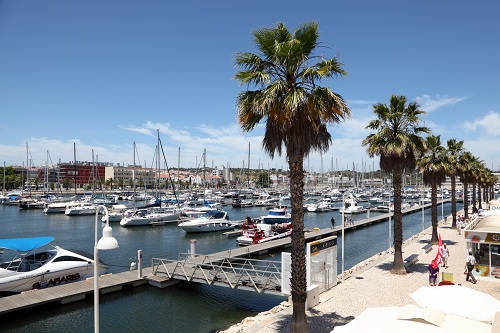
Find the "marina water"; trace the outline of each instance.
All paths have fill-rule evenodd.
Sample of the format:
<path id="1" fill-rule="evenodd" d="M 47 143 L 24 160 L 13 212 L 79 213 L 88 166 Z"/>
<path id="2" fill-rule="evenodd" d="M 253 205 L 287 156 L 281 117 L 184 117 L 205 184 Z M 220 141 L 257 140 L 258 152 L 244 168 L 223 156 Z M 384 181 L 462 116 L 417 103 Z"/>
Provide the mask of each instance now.
<path id="1" fill-rule="evenodd" d="M 223 330 L 247 317 L 268 310 L 282 302 L 286 297 L 236 290 L 228 288 L 186 283 L 179 286 L 161 289 L 147 285 L 101 296 L 100 301 L 100 326 L 102 332 L 181 332 L 206 333 L 212 330 Z M 213 233 L 187 234 L 174 223 L 161 226 L 122 227 L 117 223 L 111 223 L 113 235 L 119 242 L 119 249 L 99 252 L 100 258 L 110 266 L 110 271 L 116 273 L 128 270 L 132 261 L 137 263 L 137 250 L 141 248 L 143 255 L 143 267 L 148 267 L 153 257 L 177 259 L 179 253 L 187 253 L 190 248 L 190 239 L 197 239 L 197 253 L 201 255 L 230 250 L 236 247 L 236 238 L 228 238 L 220 232 Z M 67 216 L 63 214 L 45 214 L 40 210 L 21 210 L 16 206 L 0 205 L 0 213 L 2 228 L 0 238 L 55 236 L 53 244 L 68 249 L 78 249 L 93 253 L 95 230 L 95 216 Z M 3 319 L 2 333 L 36 332 L 93 332 L 93 299 L 83 301 L 59 306 L 47 306 L 20 312 Z M 389 247 L 389 228 L 388 220 L 345 233 L 345 270 Z M 404 240 L 431 226 L 429 207 L 423 214 L 419 211 L 403 217 Z M 342 218 L 339 212 L 305 213 L 305 229 L 331 228 L 330 219 L 334 216 L 338 226 Z M 260 207 L 236 208 L 228 205 L 223 208 L 228 211 L 231 220 L 242 220 L 247 216 L 254 218 L 267 214 L 267 209 Z M 341 237 L 339 232 L 338 253 L 338 272 L 341 273 Z M 253 259 L 269 259 L 280 260 L 280 252 Z M 449 216 L 452 204 L 446 203 L 443 210 L 444 216 Z M 367 218 L 367 212 L 351 216 L 356 220 Z M 437 211 L 440 220 L 442 211 L 440 206 Z M 458 211 L 462 208 L 462 204 L 457 204 Z M 381 213 L 371 212 L 372 217 Z M 102 227 L 100 219 L 97 226 Z M 99 238 L 103 232 L 99 229 Z"/>

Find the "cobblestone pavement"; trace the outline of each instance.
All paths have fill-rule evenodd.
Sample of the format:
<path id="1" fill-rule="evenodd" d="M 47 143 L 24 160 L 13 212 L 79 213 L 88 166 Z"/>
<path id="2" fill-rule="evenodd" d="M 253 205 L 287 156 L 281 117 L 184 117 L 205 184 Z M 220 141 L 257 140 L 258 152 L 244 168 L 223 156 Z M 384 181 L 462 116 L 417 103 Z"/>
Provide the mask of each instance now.
<path id="1" fill-rule="evenodd" d="M 428 286 L 428 279 L 427 266 L 435 258 L 437 251 L 437 245 L 427 254 L 421 248 L 428 243 L 431 237 L 431 227 L 423 232 L 405 241 L 403 245 L 403 258 L 415 253 L 419 254 L 419 260 L 414 264 L 408 267 L 406 275 L 395 275 L 390 273 L 394 255 L 388 251 L 380 253 L 349 270 L 349 277 L 330 290 L 320 295 L 320 303 L 307 311 L 309 330 L 315 333 L 330 333 L 336 325 L 344 325 L 362 313 L 366 308 L 386 306 L 396 307 L 408 304 L 416 304 L 409 295 L 422 286 Z M 450 253 L 447 269 L 440 267 L 440 272 L 444 271 L 453 273 L 454 283 L 463 285 L 489 294 L 500 300 L 500 279 L 494 281 L 478 278 L 477 285 L 466 281 L 463 272 L 467 255 L 466 245 L 463 232 L 460 236 L 455 229 L 451 229 L 451 218 L 447 218 L 448 222 L 440 223 L 438 231 L 443 241 L 447 243 Z M 261 313 L 254 317 L 250 317 L 220 333 L 267 333 L 290 332 L 292 307 L 288 302 L 284 302 L 269 311 Z"/>

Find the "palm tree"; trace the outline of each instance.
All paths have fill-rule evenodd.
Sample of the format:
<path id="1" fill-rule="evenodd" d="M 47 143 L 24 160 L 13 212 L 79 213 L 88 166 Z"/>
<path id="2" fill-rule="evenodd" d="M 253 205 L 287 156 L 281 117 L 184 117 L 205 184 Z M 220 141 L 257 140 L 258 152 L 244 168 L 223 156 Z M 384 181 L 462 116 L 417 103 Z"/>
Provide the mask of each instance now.
<path id="1" fill-rule="evenodd" d="M 441 144 L 441 137 L 432 135 L 427 137 L 426 141 L 427 145 L 427 151 L 425 155 L 417 161 L 418 167 L 421 172 L 423 172 L 423 179 L 424 183 L 431 186 L 431 210 L 432 232 L 430 243 L 433 244 L 438 244 L 438 235 L 437 231 L 438 223 L 437 200 L 437 186 L 442 184 L 446 178 L 446 171 L 445 162 L 446 160 L 445 149 Z"/>
<path id="2" fill-rule="evenodd" d="M 394 203 L 394 260 L 391 273 L 398 274 L 406 274 L 402 253 L 403 232 L 402 221 L 401 200 L 402 176 L 405 171 L 414 171 L 416 164 L 416 159 L 426 151 L 426 141 L 419 135 L 431 132 L 428 128 L 420 125 L 420 116 L 426 114 L 423 110 L 419 110 L 419 106 L 415 101 L 408 104 L 405 96 L 392 95 L 389 106 L 379 102 L 372 107 L 377 119 L 370 121 L 366 128 L 378 131 L 363 140 L 362 145 L 367 147 L 367 151 L 370 157 L 380 155 L 380 170 L 392 173 L 393 179 Z"/>
<path id="3" fill-rule="evenodd" d="M 464 141 L 458 141 L 455 139 L 449 139 L 447 142 L 447 149 L 446 153 L 448 157 L 448 160 L 446 164 L 446 174 L 450 177 L 451 185 L 451 202 L 452 224 L 452 228 L 456 227 L 457 206 L 456 205 L 456 188 L 457 166 L 458 160 L 463 152 L 464 150 L 463 145 Z"/>
<path id="4" fill-rule="evenodd" d="M 242 92 L 237 98 L 238 116 L 239 124 L 245 132 L 251 131 L 264 118 L 266 122 L 263 144 L 263 149 L 273 158 L 276 152 L 280 157 L 284 146 L 289 167 L 292 214 L 292 244 L 291 255 L 292 259 L 291 290 L 293 305 L 292 332 L 308 332 L 305 310 L 306 290 L 306 274 L 303 201 L 304 179 L 303 160 L 313 150 L 324 152 L 328 150 L 331 142 L 331 137 L 327 129 L 327 124 L 339 122 L 349 116 L 351 112 L 342 96 L 333 92 L 327 87 L 323 87 L 316 85 L 321 79 L 347 75 L 337 57 L 329 59 L 317 58 L 318 62 L 309 66 L 309 60 L 314 59 L 313 52 L 318 45 L 318 23 L 312 22 L 299 27 L 292 35 L 283 23 L 279 23 L 273 28 L 262 28 L 253 32 L 254 42 L 260 54 L 244 52 L 236 54 L 236 65 L 243 69 L 234 76 L 242 84 L 254 85 L 255 89 Z"/>
<path id="5" fill-rule="evenodd" d="M 457 165 L 457 169 L 460 180 L 463 185 L 463 200 L 464 214 L 465 218 L 468 218 L 468 185 L 470 184 L 473 177 L 472 174 L 472 164 L 474 163 L 475 157 L 469 151 L 465 151 L 464 153 L 460 155 Z"/>

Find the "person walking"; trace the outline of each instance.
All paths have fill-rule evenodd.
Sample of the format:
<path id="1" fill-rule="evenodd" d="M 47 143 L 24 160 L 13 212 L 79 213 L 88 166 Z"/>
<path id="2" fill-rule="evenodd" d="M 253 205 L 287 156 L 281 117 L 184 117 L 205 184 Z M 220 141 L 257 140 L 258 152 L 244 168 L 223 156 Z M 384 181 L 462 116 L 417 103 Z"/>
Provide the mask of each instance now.
<path id="1" fill-rule="evenodd" d="M 467 269 L 467 272 L 466 281 L 469 281 L 469 277 L 474 285 L 477 281 L 473 274 L 473 270 L 476 262 L 475 258 L 472 254 L 472 252 L 470 249 L 469 254 L 469 255 L 466 260 L 465 269 Z"/>
<path id="2" fill-rule="evenodd" d="M 456 228 L 459 235 L 461 235 L 462 223 L 460 219 L 461 218 L 457 219 L 456 224 Z"/>
<path id="3" fill-rule="evenodd" d="M 443 243 L 442 248 L 442 256 L 443 266 L 446 270 L 447 266 L 448 268 L 447 264 L 448 258 L 450 253 L 446 243 Z"/>
<path id="4" fill-rule="evenodd" d="M 437 284 L 437 280 L 439 271 L 439 267 L 438 263 L 434 260 L 428 266 L 429 282 L 429 286 L 436 286 Z"/>
<path id="5" fill-rule="evenodd" d="M 335 226 L 335 220 L 332 216 L 331 221 L 332 230 Z"/>

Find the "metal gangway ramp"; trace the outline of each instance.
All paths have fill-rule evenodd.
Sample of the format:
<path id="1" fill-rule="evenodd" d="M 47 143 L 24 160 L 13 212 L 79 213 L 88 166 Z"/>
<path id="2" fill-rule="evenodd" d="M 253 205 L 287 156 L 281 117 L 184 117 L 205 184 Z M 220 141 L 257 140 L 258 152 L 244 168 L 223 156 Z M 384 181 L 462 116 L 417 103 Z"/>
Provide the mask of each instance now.
<path id="1" fill-rule="evenodd" d="M 158 278 L 162 276 L 169 280 L 173 279 L 219 286 L 228 287 L 235 289 L 254 291 L 261 293 L 265 293 L 283 295 L 281 292 L 281 262 L 269 260 L 263 260 L 233 257 L 219 257 L 207 255 L 194 255 L 187 253 L 181 253 L 178 260 L 173 260 L 157 258 L 152 258 L 153 275 Z"/>

